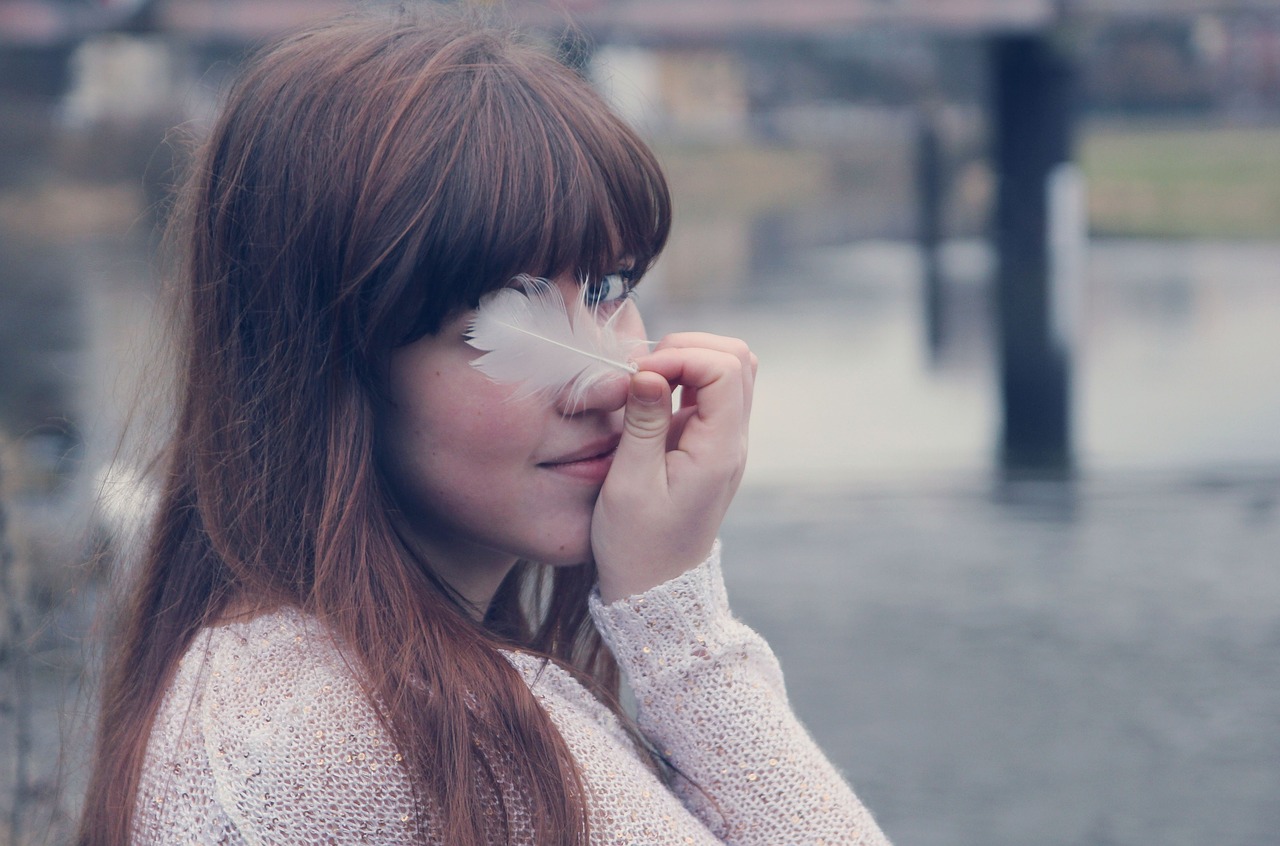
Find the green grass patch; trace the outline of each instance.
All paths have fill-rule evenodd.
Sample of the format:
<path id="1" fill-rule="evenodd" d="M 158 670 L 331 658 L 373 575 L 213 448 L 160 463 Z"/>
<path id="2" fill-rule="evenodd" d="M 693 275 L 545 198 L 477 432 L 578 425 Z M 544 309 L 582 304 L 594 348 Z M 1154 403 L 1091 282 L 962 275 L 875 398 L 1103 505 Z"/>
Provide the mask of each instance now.
<path id="1" fill-rule="evenodd" d="M 1203 128 L 1085 127 L 1079 156 L 1089 183 L 1090 227 L 1095 234 L 1164 237 L 1197 237 L 1280 238 L 1280 128 Z"/>

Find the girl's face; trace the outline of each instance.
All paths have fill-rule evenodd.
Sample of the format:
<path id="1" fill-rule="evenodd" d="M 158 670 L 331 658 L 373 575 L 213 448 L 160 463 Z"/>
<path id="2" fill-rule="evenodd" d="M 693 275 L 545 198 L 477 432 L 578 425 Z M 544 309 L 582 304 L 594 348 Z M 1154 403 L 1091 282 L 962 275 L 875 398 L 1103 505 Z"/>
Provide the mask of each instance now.
<path id="1" fill-rule="evenodd" d="M 601 383 L 569 409 L 564 395 L 513 399 L 514 386 L 493 382 L 470 364 L 481 354 L 464 340 L 472 313 L 467 310 L 447 321 L 436 335 L 428 335 L 393 352 L 390 365 L 391 406 L 381 422 L 385 465 L 415 540 L 432 565 L 464 597 L 483 606 L 516 558 L 556 565 L 579 564 L 591 560 L 590 525 L 594 505 L 618 443 L 629 382 L 625 374 Z M 644 326 L 633 301 L 620 301 L 604 307 L 623 310 L 613 323 L 621 337 L 644 338 Z M 554 280 L 569 303 L 578 295 L 578 285 L 570 277 Z"/>

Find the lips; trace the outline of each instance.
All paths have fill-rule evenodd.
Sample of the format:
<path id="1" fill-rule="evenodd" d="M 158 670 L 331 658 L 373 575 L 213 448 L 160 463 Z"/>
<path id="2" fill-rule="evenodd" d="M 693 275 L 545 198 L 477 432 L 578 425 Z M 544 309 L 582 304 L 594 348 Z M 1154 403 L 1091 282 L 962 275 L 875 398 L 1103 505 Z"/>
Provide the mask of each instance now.
<path id="1" fill-rule="evenodd" d="M 593 442 L 569 453 L 549 461 L 541 462 L 540 466 L 554 467 L 611 457 L 620 441 L 620 435 L 616 435 Z"/>
<path id="2" fill-rule="evenodd" d="M 611 466 L 615 451 L 620 439 L 618 435 L 603 440 L 594 442 L 550 461 L 540 463 L 538 466 L 564 476 L 596 484 L 602 483 Z"/>

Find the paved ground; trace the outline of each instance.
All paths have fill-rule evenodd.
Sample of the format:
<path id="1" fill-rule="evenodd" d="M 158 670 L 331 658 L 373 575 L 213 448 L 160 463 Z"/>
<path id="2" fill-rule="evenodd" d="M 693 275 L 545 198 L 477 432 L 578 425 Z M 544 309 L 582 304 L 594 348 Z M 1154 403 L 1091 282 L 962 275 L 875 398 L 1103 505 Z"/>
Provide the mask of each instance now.
<path id="1" fill-rule="evenodd" d="M 1280 473 L 1260 477 L 1116 478 L 1065 485 L 959 484 L 945 488 L 818 493 L 754 490 L 741 495 L 725 533 L 730 592 L 738 613 L 766 635 L 782 659 L 795 707 L 856 786 L 898 846 L 1073 844 L 1077 846 L 1275 843 L 1280 816 Z"/>

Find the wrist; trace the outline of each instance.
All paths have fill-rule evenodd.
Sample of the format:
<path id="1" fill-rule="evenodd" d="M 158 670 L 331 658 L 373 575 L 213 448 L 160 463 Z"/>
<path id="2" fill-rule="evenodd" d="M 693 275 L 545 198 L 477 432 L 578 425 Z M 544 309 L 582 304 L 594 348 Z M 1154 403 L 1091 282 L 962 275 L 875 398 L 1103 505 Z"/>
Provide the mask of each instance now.
<path id="1" fill-rule="evenodd" d="M 605 555 L 597 558 L 597 591 L 602 601 L 607 604 L 643 594 L 693 570 L 708 560 L 718 548 L 716 538 L 701 544 L 690 544 L 674 549 L 647 549 L 639 555 L 617 556 Z"/>
<path id="2" fill-rule="evenodd" d="M 682 660 L 680 656 L 702 652 L 710 645 L 733 639 L 730 630 L 735 622 L 730 611 L 720 564 L 720 544 L 717 540 L 706 559 L 693 568 L 641 593 L 630 595 L 610 602 L 597 590 L 589 598 L 589 609 L 598 629 L 626 673 L 651 661 L 665 662 Z"/>

